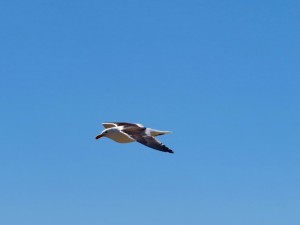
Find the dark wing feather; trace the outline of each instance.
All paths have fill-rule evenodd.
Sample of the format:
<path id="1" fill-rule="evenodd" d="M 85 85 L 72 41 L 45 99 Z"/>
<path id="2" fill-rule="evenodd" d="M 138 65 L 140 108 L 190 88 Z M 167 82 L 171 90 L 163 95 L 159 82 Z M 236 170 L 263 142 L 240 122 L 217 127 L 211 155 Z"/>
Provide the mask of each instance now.
<path id="1" fill-rule="evenodd" d="M 144 135 L 145 136 L 139 135 L 132 135 L 133 138 L 138 142 L 151 148 L 161 151 L 170 153 L 174 153 L 173 151 L 163 144 L 153 137 L 152 136 L 148 136 Z"/>
<path id="2" fill-rule="evenodd" d="M 108 122 L 106 123 L 116 124 L 118 126 L 130 126 L 139 127 L 144 125 L 131 123 L 123 122 Z"/>

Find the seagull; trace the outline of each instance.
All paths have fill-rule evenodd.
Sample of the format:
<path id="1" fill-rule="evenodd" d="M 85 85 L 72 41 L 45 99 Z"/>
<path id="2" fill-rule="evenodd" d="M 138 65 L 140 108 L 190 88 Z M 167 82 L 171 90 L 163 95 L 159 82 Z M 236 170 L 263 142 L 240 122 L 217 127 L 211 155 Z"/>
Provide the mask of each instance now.
<path id="1" fill-rule="evenodd" d="M 170 131 L 161 131 L 150 128 L 147 128 L 140 124 L 123 122 L 108 122 L 106 123 L 102 123 L 105 129 L 98 135 L 97 134 L 96 139 L 99 139 L 103 137 L 106 137 L 120 143 L 128 143 L 137 141 L 138 142 L 149 147 L 163 152 L 174 153 L 173 151 L 153 137 L 160 135 L 171 133 Z"/>

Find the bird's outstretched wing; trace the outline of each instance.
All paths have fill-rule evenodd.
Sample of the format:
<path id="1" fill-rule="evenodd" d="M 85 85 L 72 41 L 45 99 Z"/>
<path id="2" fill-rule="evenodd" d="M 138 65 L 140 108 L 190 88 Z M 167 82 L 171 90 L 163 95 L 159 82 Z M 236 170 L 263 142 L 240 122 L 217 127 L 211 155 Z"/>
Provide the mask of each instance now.
<path id="1" fill-rule="evenodd" d="M 129 126 L 140 127 L 144 127 L 143 125 L 139 124 L 132 123 L 122 122 L 105 122 L 107 123 L 102 123 L 102 124 L 105 128 L 109 128 L 119 126 Z"/>
<path id="2" fill-rule="evenodd" d="M 161 151 L 170 153 L 174 153 L 173 151 L 163 144 L 153 137 L 151 136 L 143 135 L 145 136 L 139 135 L 132 135 L 133 138 L 138 142 L 151 148 Z"/>

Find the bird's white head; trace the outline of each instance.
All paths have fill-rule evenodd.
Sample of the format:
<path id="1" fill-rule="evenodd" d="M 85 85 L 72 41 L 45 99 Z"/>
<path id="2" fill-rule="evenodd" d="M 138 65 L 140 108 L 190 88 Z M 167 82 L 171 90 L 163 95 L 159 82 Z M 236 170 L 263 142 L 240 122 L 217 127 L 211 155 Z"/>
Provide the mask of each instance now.
<path id="1" fill-rule="evenodd" d="M 96 138 L 97 139 L 104 137 L 110 137 L 117 133 L 118 132 L 120 131 L 114 127 L 110 128 L 108 128 L 102 131 L 101 134 L 97 135 Z"/>

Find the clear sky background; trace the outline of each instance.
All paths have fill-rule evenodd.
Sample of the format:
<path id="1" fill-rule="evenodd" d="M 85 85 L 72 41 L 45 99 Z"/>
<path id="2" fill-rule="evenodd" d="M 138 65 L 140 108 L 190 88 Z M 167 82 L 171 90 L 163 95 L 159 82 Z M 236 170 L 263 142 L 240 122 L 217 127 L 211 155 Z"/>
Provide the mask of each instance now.
<path id="1" fill-rule="evenodd" d="M 276 0 L 250 1 L 140 1 L 134 0 L 98 1 L 94 0 L 82 1 L 61 0 L 57 1 L 19 1 L 12 0 L 0 2 L 0 101 L 1 105 L 0 154 L 0 224 L 11 225 L 125 225 L 200 225 L 300 225 L 300 87 L 300 13 L 300 2 L 295 0 L 283 1 Z M 153 150 L 137 143 L 119 144 L 108 139 L 95 140 L 95 136 L 102 131 L 101 123 L 110 121 L 138 122 L 152 128 L 174 131 L 158 139 L 176 152 L 169 154 Z"/>

